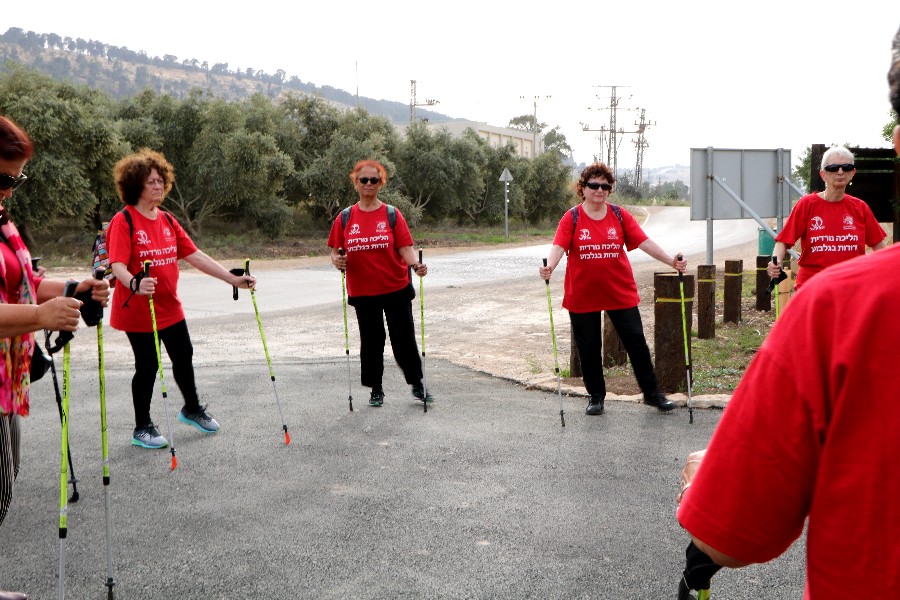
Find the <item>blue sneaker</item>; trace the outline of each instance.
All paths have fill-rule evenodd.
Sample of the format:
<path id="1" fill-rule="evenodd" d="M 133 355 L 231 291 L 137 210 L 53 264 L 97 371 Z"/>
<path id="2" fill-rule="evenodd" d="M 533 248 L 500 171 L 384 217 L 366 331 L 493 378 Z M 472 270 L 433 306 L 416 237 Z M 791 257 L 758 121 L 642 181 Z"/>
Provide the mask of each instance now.
<path id="1" fill-rule="evenodd" d="M 205 406 L 201 406 L 197 412 L 186 412 L 186 408 L 182 408 L 178 416 L 179 421 L 193 426 L 202 432 L 207 433 L 215 433 L 220 429 L 220 425 L 212 417 L 207 414 Z"/>
<path id="2" fill-rule="evenodd" d="M 131 442 L 133 445 L 149 449 L 158 449 L 168 447 L 168 440 L 160 434 L 155 425 L 151 422 L 149 425 L 139 428 L 135 428 Z"/>

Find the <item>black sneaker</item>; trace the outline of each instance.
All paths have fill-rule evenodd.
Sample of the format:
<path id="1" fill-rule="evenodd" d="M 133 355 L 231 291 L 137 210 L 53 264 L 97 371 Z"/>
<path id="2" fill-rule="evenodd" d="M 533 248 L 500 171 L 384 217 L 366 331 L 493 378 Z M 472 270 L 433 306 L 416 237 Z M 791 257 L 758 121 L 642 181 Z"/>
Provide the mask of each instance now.
<path id="1" fill-rule="evenodd" d="M 659 411 L 664 412 L 670 411 L 676 407 L 675 403 L 670 400 L 663 394 L 659 391 L 657 391 L 652 393 L 644 395 L 643 403 L 651 406 L 655 406 Z"/>
<path id="2" fill-rule="evenodd" d="M 378 389 L 376 390 L 372 390 L 369 401 L 369 405 L 375 407 L 379 407 L 383 406 L 384 400 L 384 393 L 382 389 Z"/>
<path id="3" fill-rule="evenodd" d="M 434 399 L 430 392 L 426 392 L 426 391 L 422 385 L 413 385 L 412 388 L 412 394 L 413 398 L 419 401 L 423 401 L 423 400 L 427 403 L 433 403 Z"/>
<path id="4" fill-rule="evenodd" d="M 596 415 L 602 415 L 604 412 L 604 398 L 599 396 L 591 396 L 589 403 L 586 408 L 585 413 L 587 415 L 595 416 Z"/>

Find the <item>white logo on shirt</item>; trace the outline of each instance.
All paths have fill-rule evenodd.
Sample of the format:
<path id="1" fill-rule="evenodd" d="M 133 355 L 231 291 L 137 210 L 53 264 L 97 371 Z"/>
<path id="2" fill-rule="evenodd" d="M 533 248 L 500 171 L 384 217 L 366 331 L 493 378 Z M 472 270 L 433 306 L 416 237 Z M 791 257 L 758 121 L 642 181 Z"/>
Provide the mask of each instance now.
<path id="1" fill-rule="evenodd" d="M 149 238 L 147 234 L 144 230 L 139 230 L 136 232 L 137 238 L 137 245 L 148 245 L 151 243 Z"/>
<path id="2" fill-rule="evenodd" d="M 616 227 L 609 227 L 607 231 L 607 235 L 609 239 L 617 239 L 617 232 L 615 228 Z"/>
<path id="3" fill-rule="evenodd" d="M 854 220 L 851 215 L 844 215 L 843 220 L 844 230 L 855 230 Z"/>
<path id="4" fill-rule="evenodd" d="M 386 231 L 386 223 L 383 221 L 378 222 L 378 223 L 376 227 L 376 232 L 378 233 L 382 233 Z"/>
<path id="5" fill-rule="evenodd" d="M 360 232 L 360 228 L 358 224 L 353 224 L 348 234 L 349 235 L 358 235 Z"/>
<path id="6" fill-rule="evenodd" d="M 809 227 L 810 231 L 819 231 L 824 229 L 824 226 L 822 218 L 818 216 L 815 216 L 811 218 Z"/>
<path id="7" fill-rule="evenodd" d="M 587 228 L 580 230 L 580 235 L 578 239 L 580 241 L 590 240 L 591 239 L 590 232 Z"/>

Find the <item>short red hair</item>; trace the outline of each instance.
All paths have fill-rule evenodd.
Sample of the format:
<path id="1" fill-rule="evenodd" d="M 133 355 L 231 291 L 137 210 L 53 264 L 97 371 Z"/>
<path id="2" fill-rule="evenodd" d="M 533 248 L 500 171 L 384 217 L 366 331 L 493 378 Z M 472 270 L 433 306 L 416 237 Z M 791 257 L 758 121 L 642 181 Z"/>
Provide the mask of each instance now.
<path id="1" fill-rule="evenodd" d="M 32 158 L 34 149 L 33 144 L 25 132 L 12 121 L 6 117 L 0 116 L 0 159 L 7 161 L 18 161 L 23 160 L 27 161 Z"/>
<path id="2" fill-rule="evenodd" d="M 349 176 L 351 183 L 356 184 L 358 173 L 364 168 L 368 167 L 375 168 L 378 172 L 383 186 L 387 183 L 388 176 L 385 168 L 378 160 L 362 160 L 357 162 Z"/>

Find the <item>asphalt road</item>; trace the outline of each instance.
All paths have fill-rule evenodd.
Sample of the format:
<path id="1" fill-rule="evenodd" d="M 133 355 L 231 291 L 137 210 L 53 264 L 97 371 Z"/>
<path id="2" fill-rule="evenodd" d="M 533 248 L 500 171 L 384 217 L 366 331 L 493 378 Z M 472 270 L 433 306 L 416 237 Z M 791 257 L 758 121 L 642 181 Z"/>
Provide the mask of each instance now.
<path id="1" fill-rule="evenodd" d="M 697 411 L 691 426 L 683 409 L 667 415 L 637 404 L 614 403 L 603 417 L 585 417 L 581 399 L 565 399 L 566 428 L 560 426 L 557 397 L 432 360 L 427 377 L 439 400 L 426 414 L 410 398 L 396 367 L 386 369 L 386 406 L 371 409 L 354 383 L 355 412 L 348 412 L 346 366 L 343 361 L 276 363 L 277 381 L 293 443 L 285 447 L 271 384 L 255 352 L 241 365 L 198 367 L 198 386 L 207 396 L 215 396 L 213 415 L 223 424 L 221 432 L 210 437 L 173 421 L 179 468 L 169 471 L 169 453 L 131 447 L 130 369 L 107 369 L 111 481 L 109 493 L 116 598 L 192 598 L 674 598 L 687 539 L 673 517 L 680 468 L 686 453 L 706 443 L 720 411 Z M 56 598 L 58 565 L 59 427 L 50 379 L 36 384 L 33 414 L 25 422 L 22 465 L 10 514 L 0 530 L 0 589 L 26 590 L 36 599 Z M 67 598 L 105 598 L 106 552 L 96 372 L 84 368 L 72 374 L 71 443 L 81 500 L 69 506 L 65 585 Z M 715 599 L 800 598 L 803 590 L 803 548 L 796 546 L 774 563 L 721 573 L 714 580 Z M 152 413 L 164 434 L 167 430 L 162 401 L 157 396 Z M 170 410 L 182 401 L 170 382 Z M 359 364 L 352 362 L 353 379 L 357 381 Z"/>

